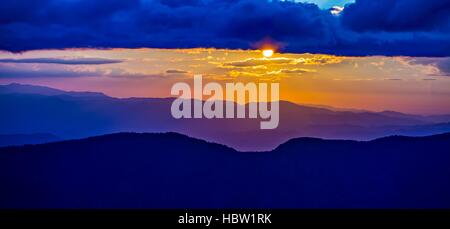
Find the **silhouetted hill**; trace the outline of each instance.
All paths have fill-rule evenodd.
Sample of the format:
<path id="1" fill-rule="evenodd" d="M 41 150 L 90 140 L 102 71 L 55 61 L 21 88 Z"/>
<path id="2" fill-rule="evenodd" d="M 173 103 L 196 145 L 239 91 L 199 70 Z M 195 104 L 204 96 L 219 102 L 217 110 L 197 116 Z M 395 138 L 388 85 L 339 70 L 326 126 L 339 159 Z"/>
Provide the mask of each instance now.
<path id="1" fill-rule="evenodd" d="M 0 147 L 7 146 L 17 145 L 34 144 L 39 144 L 51 142 L 60 141 L 61 139 L 55 135 L 42 133 L 40 134 L 18 134 L 8 135 L 0 134 Z"/>
<path id="2" fill-rule="evenodd" d="M 284 101 L 280 101 L 280 123 L 277 129 L 271 130 L 260 130 L 260 120 L 254 119 L 185 119 L 177 120 L 171 117 L 170 109 L 173 98 L 135 98 L 119 99 L 87 92 L 66 92 L 50 88 L 13 84 L 0 86 L 0 134 L 18 134 L 51 133 L 65 139 L 72 139 L 121 132 L 175 132 L 228 145 L 236 149 L 249 151 L 260 150 L 270 150 L 289 139 L 299 137 L 314 137 L 330 139 L 341 139 L 368 140 L 389 135 L 397 134 L 419 136 L 449 132 L 450 126 L 441 123 L 450 123 L 450 116 L 429 116 L 409 115 L 393 112 L 336 111 L 318 107 L 304 106 Z"/>
<path id="3" fill-rule="evenodd" d="M 271 152 L 239 152 L 225 146 L 191 138 L 178 134 L 143 134 L 123 133 L 84 139 L 30 146 L 0 148 L 0 207 L 5 208 L 450 208 L 450 202 L 450 134 L 446 134 L 427 137 L 389 137 L 367 142 L 328 140 L 309 138 L 292 139 Z"/>

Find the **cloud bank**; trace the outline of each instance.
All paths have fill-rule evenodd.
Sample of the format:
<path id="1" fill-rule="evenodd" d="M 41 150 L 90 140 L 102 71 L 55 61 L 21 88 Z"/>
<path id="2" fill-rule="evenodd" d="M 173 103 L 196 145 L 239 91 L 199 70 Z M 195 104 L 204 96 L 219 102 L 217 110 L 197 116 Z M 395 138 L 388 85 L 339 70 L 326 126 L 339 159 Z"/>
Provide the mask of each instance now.
<path id="1" fill-rule="evenodd" d="M 259 0 L 127 0 L 111 0 L 107 2 L 98 0 L 24 0 L 20 1 L 6 0 L 1 2 L 0 13 L 0 50 L 21 51 L 38 49 L 85 48 L 135 48 L 139 47 L 162 48 L 192 48 L 196 47 L 235 48 L 253 48 L 266 39 L 276 41 L 281 51 L 300 53 L 322 53 L 340 55 L 384 55 L 391 56 L 395 55 L 441 57 L 450 55 L 450 2 L 446 0 L 376 0 L 358 0 L 352 4 L 348 4 L 338 16 L 334 15 L 328 10 L 322 10 L 314 4 Z"/>
<path id="2" fill-rule="evenodd" d="M 99 58 L 78 58 L 66 59 L 60 58 L 62 59 L 56 58 L 24 58 L 22 59 L 0 59 L 0 63 L 22 63 L 43 64 L 53 64 L 74 65 L 94 65 L 111 64 L 120 63 L 124 61 L 122 60 L 109 59 Z"/>

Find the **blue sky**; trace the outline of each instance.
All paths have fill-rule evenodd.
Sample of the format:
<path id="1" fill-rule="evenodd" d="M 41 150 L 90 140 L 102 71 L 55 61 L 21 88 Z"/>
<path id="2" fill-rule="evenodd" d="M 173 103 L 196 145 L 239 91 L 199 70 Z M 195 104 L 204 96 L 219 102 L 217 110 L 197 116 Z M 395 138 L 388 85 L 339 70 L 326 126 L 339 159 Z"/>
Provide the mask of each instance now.
<path id="1" fill-rule="evenodd" d="M 345 4 L 352 3 L 355 1 L 353 0 L 297 0 L 297 2 L 307 2 L 314 3 L 319 6 L 319 7 L 324 9 L 328 9 L 334 6 L 339 6 L 343 7 Z"/>

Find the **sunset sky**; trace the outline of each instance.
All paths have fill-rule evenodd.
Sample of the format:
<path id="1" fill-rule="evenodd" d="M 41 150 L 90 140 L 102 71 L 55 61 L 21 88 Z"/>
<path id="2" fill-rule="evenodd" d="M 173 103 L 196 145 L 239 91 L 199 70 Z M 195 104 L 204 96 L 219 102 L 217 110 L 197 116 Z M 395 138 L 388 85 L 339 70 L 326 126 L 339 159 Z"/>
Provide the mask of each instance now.
<path id="1" fill-rule="evenodd" d="M 66 90 L 87 91 L 99 91 L 115 97 L 170 97 L 170 87 L 176 82 L 184 81 L 190 83 L 194 74 L 202 74 L 205 80 L 223 82 L 279 82 L 281 86 L 280 93 L 281 99 L 298 103 L 328 105 L 337 107 L 376 110 L 393 110 L 411 113 L 450 113 L 450 78 L 444 69 L 439 68 L 439 63 L 448 62 L 448 58 L 404 57 L 387 57 L 383 56 L 355 57 L 309 54 L 276 53 L 271 57 L 265 58 L 260 50 L 192 49 L 113 49 L 109 50 L 86 49 L 30 51 L 18 54 L 4 52 L 0 53 L 0 84 L 19 83 L 48 86 Z"/>
<path id="2" fill-rule="evenodd" d="M 102 1 L 65 0 L 57 1 L 53 0 L 31 1 L 24 0 L 2 3 L 4 7 L 0 8 L 0 51 L 0 84 L 19 83 L 48 86 L 66 90 L 89 91 L 98 91 L 114 97 L 170 97 L 170 87 L 176 82 L 184 81 L 191 82 L 194 74 L 202 74 L 207 81 L 232 82 L 280 82 L 280 99 L 305 104 L 314 104 L 379 111 L 390 110 L 419 114 L 435 114 L 450 113 L 450 23 L 449 2 L 444 0 L 423 1 L 419 0 L 378 1 L 364 0 L 315 0 L 293 1 L 239 0 L 230 1 L 202 0 L 179 1 L 175 0 L 151 0 L 109 1 L 106 6 Z M 273 57 L 266 58 L 262 54 L 261 49 L 267 46 L 275 50 Z M 339 7 L 330 11 L 333 6 Z"/>

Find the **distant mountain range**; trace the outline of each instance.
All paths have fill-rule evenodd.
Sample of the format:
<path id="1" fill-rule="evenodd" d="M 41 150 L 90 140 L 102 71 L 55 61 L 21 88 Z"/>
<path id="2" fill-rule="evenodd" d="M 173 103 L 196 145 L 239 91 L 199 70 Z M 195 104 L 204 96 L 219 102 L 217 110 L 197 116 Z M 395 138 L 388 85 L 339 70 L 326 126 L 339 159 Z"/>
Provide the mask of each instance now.
<path id="1" fill-rule="evenodd" d="M 52 88 L 43 86 L 39 86 L 29 85 L 24 84 L 12 83 L 13 84 L 4 85 L 0 85 L 0 93 L 3 94 L 34 94 L 50 96 L 65 95 L 67 95 L 77 97 L 86 97 L 99 96 L 106 97 L 106 95 L 102 93 L 92 92 L 79 92 L 65 91 Z"/>
<path id="2" fill-rule="evenodd" d="M 122 99 L 109 97 L 101 93 L 89 92 L 68 92 L 46 87 L 16 84 L 0 85 L 0 106 L 3 110 L 0 114 L 0 134 L 8 135 L 25 134 L 48 133 L 63 139 L 72 139 L 121 132 L 176 132 L 203 139 L 227 145 L 239 150 L 251 151 L 256 150 L 269 150 L 292 138 L 301 137 L 315 137 L 329 139 L 340 139 L 367 140 L 395 134 L 415 136 L 422 136 L 450 132 L 450 115 L 430 116 L 409 115 L 391 111 L 381 112 L 373 112 L 335 109 L 327 107 L 310 106 L 300 105 L 284 101 L 280 101 L 280 124 L 276 130 L 259 130 L 260 120 L 254 119 L 173 119 L 170 113 L 170 108 L 173 98 L 132 98 Z"/>
<path id="3" fill-rule="evenodd" d="M 450 133 L 426 137 L 388 137 L 367 142 L 343 140 L 324 140 L 312 138 L 299 138 L 290 140 L 272 151 L 262 152 L 238 152 L 231 148 L 173 133 L 152 134 L 121 133 L 84 139 L 18 147 L 0 148 L 0 208 L 288 208 L 450 208 Z"/>

